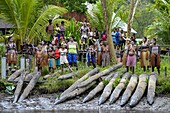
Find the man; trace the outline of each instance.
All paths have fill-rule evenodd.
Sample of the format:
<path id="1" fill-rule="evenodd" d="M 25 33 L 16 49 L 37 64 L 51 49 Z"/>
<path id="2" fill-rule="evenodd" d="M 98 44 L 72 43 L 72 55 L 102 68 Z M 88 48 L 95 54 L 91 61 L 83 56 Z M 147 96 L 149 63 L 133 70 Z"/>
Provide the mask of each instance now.
<path id="1" fill-rule="evenodd" d="M 11 71 L 11 70 L 11 66 L 14 65 L 14 69 L 12 71 L 13 72 L 16 70 L 17 66 L 17 56 L 16 43 L 15 45 L 14 41 L 12 37 L 10 37 L 8 38 L 9 42 L 6 47 L 7 47 L 7 58 L 8 70 Z"/>
<path id="2" fill-rule="evenodd" d="M 49 24 L 46 28 L 47 35 L 48 33 L 50 36 L 50 38 L 48 37 L 50 39 L 46 39 L 46 41 L 52 41 L 54 34 L 54 27 L 52 23 L 52 22 L 51 18 L 49 21 Z"/>
<path id="3" fill-rule="evenodd" d="M 78 48 L 78 43 L 74 41 L 74 36 L 72 36 L 71 35 L 70 40 L 68 43 L 68 61 L 70 65 L 74 64 L 76 66 L 76 70 L 78 70 L 77 60 Z"/>
<path id="4" fill-rule="evenodd" d="M 115 41 L 116 46 L 116 49 L 119 49 L 120 43 L 120 35 L 118 27 L 116 30 L 116 35 L 115 33 L 116 41 L 115 39 L 116 43 Z"/>
<path id="5" fill-rule="evenodd" d="M 81 26 L 80 31 L 81 35 L 81 39 L 84 38 L 86 43 L 87 43 L 87 41 L 89 29 L 85 21 L 83 24 L 83 26 Z"/>
<path id="6" fill-rule="evenodd" d="M 60 34 L 61 32 L 60 36 L 61 34 L 64 40 L 65 36 L 64 38 L 65 31 L 65 28 L 64 21 L 62 21 L 60 27 Z"/>
<path id="7" fill-rule="evenodd" d="M 115 28 L 112 32 L 112 38 L 114 45 L 116 41 L 116 36 L 115 38 L 116 35 Z"/>
<path id="8" fill-rule="evenodd" d="M 159 75 L 160 73 L 160 59 L 161 61 L 160 56 L 160 50 L 161 52 L 160 46 L 156 43 L 156 39 L 154 37 L 152 40 L 151 52 L 150 50 L 151 54 L 151 62 L 152 72 L 154 72 L 154 68 L 157 67 L 158 73 Z"/>

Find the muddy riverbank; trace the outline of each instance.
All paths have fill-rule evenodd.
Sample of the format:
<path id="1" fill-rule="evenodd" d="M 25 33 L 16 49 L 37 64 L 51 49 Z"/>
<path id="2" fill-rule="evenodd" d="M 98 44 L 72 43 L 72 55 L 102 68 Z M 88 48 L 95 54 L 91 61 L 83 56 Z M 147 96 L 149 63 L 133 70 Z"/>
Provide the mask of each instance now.
<path id="1" fill-rule="evenodd" d="M 79 96 L 74 99 L 67 101 L 58 105 L 54 105 L 54 102 L 57 94 L 52 94 L 35 96 L 31 96 L 27 99 L 20 103 L 12 103 L 13 99 L 13 96 L 9 96 L 1 93 L 0 96 L 0 111 L 20 110 L 54 110 L 52 111 L 59 110 L 89 110 L 98 111 L 103 109 L 108 110 L 114 110 L 129 111 L 138 110 L 143 111 L 143 110 L 147 111 L 160 112 L 170 112 L 170 97 L 156 97 L 155 99 L 155 103 L 151 106 L 147 104 L 146 97 L 143 97 L 142 99 L 136 107 L 132 108 L 129 107 L 128 104 L 123 107 L 120 107 L 120 100 L 117 100 L 116 103 L 115 103 L 111 105 L 107 102 L 99 106 L 98 103 L 99 96 L 86 103 L 82 103 L 83 99 L 86 96 L 84 95 Z"/>

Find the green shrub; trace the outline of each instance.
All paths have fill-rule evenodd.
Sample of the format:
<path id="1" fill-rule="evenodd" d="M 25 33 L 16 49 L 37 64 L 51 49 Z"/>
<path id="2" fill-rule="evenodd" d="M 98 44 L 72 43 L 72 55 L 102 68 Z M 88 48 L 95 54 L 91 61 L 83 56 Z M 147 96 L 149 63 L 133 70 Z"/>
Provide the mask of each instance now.
<path id="1" fill-rule="evenodd" d="M 42 68 L 42 76 L 46 76 L 45 75 L 49 74 L 48 67 L 46 66 Z"/>
<path id="2" fill-rule="evenodd" d="M 158 95 L 161 94 L 166 94 L 170 93 L 170 77 L 160 76 L 159 75 L 157 82 L 156 92 Z"/>

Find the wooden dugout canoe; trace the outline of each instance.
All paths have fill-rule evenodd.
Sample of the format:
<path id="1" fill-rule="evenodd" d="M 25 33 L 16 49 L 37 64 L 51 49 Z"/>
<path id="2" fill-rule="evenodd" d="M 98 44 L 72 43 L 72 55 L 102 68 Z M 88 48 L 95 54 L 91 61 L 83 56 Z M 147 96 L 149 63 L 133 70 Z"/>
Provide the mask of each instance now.
<path id="1" fill-rule="evenodd" d="M 13 103 L 16 103 L 18 99 L 23 86 L 24 80 L 27 73 L 28 75 L 28 72 L 24 72 L 26 73 L 22 73 L 18 82 L 17 85 L 14 95 L 14 99 Z"/>
<path id="2" fill-rule="evenodd" d="M 20 69 L 16 71 L 8 78 L 8 81 L 14 81 L 14 79 L 18 77 L 20 74 L 24 72 L 24 69 Z"/>
<path id="3" fill-rule="evenodd" d="M 99 72 L 99 68 L 96 68 L 92 70 L 87 73 L 82 77 L 79 79 L 74 83 L 66 90 L 59 96 L 62 96 L 66 94 L 71 92 L 72 91 L 76 89 L 79 84 L 90 76 L 91 76 Z"/>
<path id="4" fill-rule="evenodd" d="M 133 107 L 138 104 L 138 103 L 144 94 L 145 90 L 146 90 L 147 84 L 148 75 L 146 74 L 141 74 L 139 77 L 139 81 L 136 89 L 130 100 L 130 104 L 129 102 L 130 107 Z"/>
<path id="5" fill-rule="evenodd" d="M 104 89 L 104 90 L 100 98 L 99 99 L 98 105 L 99 104 L 100 105 L 106 101 L 110 95 L 113 89 L 113 84 L 118 76 L 118 72 L 116 72 L 113 78 L 112 78 Z"/>
<path id="6" fill-rule="evenodd" d="M 84 87 L 75 89 L 75 90 L 67 94 L 66 94 L 58 99 L 56 99 L 54 104 L 58 104 L 63 102 L 74 97 L 79 95 L 83 93 L 95 84 L 96 82 L 95 81 L 90 84 Z"/>
<path id="7" fill-rule="evenodd" d="M 20 97 L 18 101 L 19 102 L 23 101 L 29 94 L 30 92 L 35 86 L 38 81 L 39 77 L 40 79 L 41 74 L 38 72 L 31 80 L 27 86 L 24 90 L 24 91 Z"/>
<path id="8" fill-rule="evenodd" d="M 77 86 L 79 87 L 83 87 L 89 84 L 90 83 L 91 83 L 96 80 L 103 76 L 108 74 L 113 71 L 121 67 L 122 67 L 122 65 L 124 64 L 121 63 L 117 64 L 111 67 L 110 68 L 103 71 L 91 77 L 84 81 L 79 85 Z"/>
<path id="9" fill-rule="evenodd" d="M 103 81 L 99 83 L 88 95 L 84 98 L 83 103 L 84 103 L 90 100 L 98 93 L 104 89 L 104 82 Z M 114 72 L 112 73 L 105 78 L 104 80 L 108 80 L 114 76 L 116 74 Z"/>
<path id="10" fill-rule="evenodd" d="M 109 100 L 109 104 L 112 104 L 113 103 L 119 98 L 120 94 L 125 87 L 127 81 L 128 81 L 131 76 L 132 75 L 128 72 L 124 74 L 124 75 L 117 86 L 116 87 L 112 93 L 110 99 Z"/>
<path id="11" fill-rule="evenodd" d="M 156 85 L 157 78 L 158 74 L 154 72 L 152 73 L 151 74 L 149 77 L 148 89 L 147 94 L 147 101 L 149 105 L 152 105 L 154 102 L 155 93 Z"/>
<path id="12" fill-rule="evenodd" d="M 120 105 L 123 106 L 126 104 L 134 91 L 137 85 L 138 80 L 138 76 L 135 74 L 133 75 L 132 75 L 126 89 L 123 94 L 121 100 Z"/>

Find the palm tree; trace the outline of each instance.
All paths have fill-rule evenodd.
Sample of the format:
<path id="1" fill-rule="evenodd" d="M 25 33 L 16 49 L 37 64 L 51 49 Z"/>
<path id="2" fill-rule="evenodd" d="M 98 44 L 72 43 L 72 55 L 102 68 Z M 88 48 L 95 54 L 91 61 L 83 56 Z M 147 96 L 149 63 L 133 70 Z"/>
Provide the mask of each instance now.
<path id="1" fill-rule="evenodd" d="M 16 29 L 15 32 L 15 38 L 19 39 L 21 42 L 22 43 L 24 41 L 32 42 L 32 40 L 36 37 L 38 37 L 41 32 L 45 32 L 45 29 L 48 23 L 49 18 L 50 19 L 52 19 L 57 15 L 61 15 L 67 12 L 68 11 L 64 8 L 58 7 L 53 5 L 49 5 L 44 7 L 39 10 L 36 10 L 39 8 L 37 8 L 39 3 L 38 0 L 0 0 L 0 17 L 4 19 L 8 22 L 14 25 Z M 35 13 L 37 14 L 35 18 Z"/>
<path id="2" fill-rule="evenodd" d="M 93 26 L 91 27 L 95 27 L 98 28 L 99 31 L 103 31 L 106 30 L 108 36 L 108 40 L 107 41 L 110 48 L 111 59 L 113 64 L 116 64 L 117 63 L 116 56 L 113 43 L 111 33 L 112 28 L 117 26 L 120 21 L 120 18 L 117 17 L 117 13 L 118 15 L 122 8 L 121 6 L 120 8 L 121 5 L 119 1 L 121 0 L 101 0 L 97 2 L 96 2 L 95 6 L 94 4 L 92 9 L 93 10 L 91 10 L 87 12 L 87 16 L 91 25 Z M 123 2 L 125 0 L 122 0 L 122 4 Z"/>

